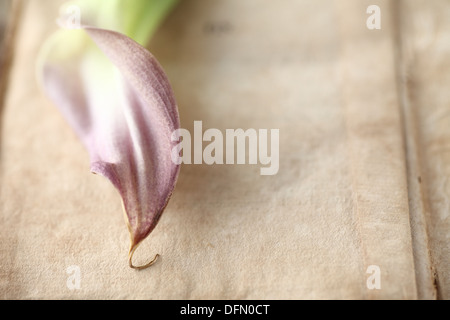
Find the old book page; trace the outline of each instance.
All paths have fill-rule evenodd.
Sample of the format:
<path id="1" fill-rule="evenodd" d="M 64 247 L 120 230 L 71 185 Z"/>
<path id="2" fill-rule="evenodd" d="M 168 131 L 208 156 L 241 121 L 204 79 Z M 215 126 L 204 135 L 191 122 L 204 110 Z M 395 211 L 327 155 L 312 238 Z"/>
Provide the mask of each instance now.
<path id="1" fill-rule="evenodd" d="M 203 121 L 203 129 L 280 129 L 279 174 L 262 177 L 259 165 L 183 165 L 175 192 L 157 228 L 136 252 L 135 261 L 144 263 L 158 252 L 162 257 L 152 268 L 139 272 L 128 268 L 127 256 L 129 241 L 119 196 L 109 181 L 89 173 L 89 156 L 59 112 L 41 91 L 35 75 L 36 55 L 47 37 L 58 28 L 55 23 L 62 0 L 24 1 L 15 41 L 15 53 L 2 115 L 0 195 L 0 298 L 10 299 L 446 299 L 450 297 L 448 255 L 450 184 L 450 160 L 447 146 L 450 140 L 449 49 L 449 2 L 437 0 L 430 6 L 423 1 L 289 0 L 278 2 L 266 0 L 226 1 L 182 0 L 148 46 L 166 71 L 175 91 L 183 127 L 193 133 L 194 121 Z M 367 8 L 374 4 L 381 10 L 381 29 L 369 29 Z M 76 269 L 80 285 L 74 289 L 68 282 Z"/>

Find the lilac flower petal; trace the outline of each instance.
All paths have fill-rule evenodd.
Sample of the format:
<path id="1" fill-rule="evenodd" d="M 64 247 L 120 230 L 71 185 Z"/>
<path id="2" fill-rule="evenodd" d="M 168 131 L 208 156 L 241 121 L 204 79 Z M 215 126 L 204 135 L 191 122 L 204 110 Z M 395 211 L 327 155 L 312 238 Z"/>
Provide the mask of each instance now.
<path id="1" fill-rule="evenodd" d="M 87 36 L 81 49 L 62 58 L 56 53 L 64 47 L 64 41 L 56 41 L 43 60 L 41 79 L 45 90 L 50 98 L 60 109 L 86 147 L 91 157 L 91 171 L 109 179 L 121 195 L 131 237 L 130 266 L 134 267 L 131 262 L 132 256 L 136 248 L 155 228 L 174 190 L 180 167 L 171 161 L 171 151 L 177 143 L 171 140 L 172 133 L 180 127 L 178 111 L 173 92 L 167 77 L 157 60 L 143 47 L 123 34 L 98 28 L 87 27 L 81 30 L 63 32 L 86 32 L 98 47 L 91 44 Z"/>

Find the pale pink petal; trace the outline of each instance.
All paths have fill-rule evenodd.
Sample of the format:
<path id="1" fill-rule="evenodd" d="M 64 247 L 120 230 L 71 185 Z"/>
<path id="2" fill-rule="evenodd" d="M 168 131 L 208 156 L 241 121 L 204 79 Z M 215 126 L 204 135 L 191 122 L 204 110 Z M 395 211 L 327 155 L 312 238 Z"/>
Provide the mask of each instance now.
<path id="1" fill-rule="evenodd" d="M 42 81 L 47 94 L 60 109 L 86 147 L 90 155 L 92 172 L 107 177 L 120 193 L 128 220 L 129 229 L 131 237 L 130 262 L 135 249 L 155 228 L 173 192 L 179 172 L 179 166 L 173 163 L 171 157 L 172 148 L 178 143 L 171 140 L 172 133 L 181 127 L 174 95 L 167 77 L 159 63 L 147 50 L 131 39 L 120 33 L 96 28 L 87 27 L 83 29 L 99 47 L 91 46 L 87 41 L 86 48 L 64 59 L 53 57 L 50 49 L 42 67 Z M 104 55 L 102 63 L 98 47 Z M 65 46 L 61 40 L 58 46 Z M 84 32 L 82 31 L 63 31 L 67 32 Z"/>

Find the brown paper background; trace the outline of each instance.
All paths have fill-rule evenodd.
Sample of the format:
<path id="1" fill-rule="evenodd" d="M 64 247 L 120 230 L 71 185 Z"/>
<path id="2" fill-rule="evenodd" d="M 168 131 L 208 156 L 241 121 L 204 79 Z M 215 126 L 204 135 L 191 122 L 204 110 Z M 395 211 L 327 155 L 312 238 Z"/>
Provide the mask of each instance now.
<path id="1" fill-rule="evenodd" d="M 119 196 L 106 179 L 89 174 L 89 156 L 56 109 L 39 89 L 35 76 L 36 55 L 43 42 L 54 30 L 60 1 L 24 1 L 1 126 L 0 253 L 0 297 L 4 299 L 422 299 L 449 298 L 448 237 L 449 232 L 450 116 L 449 24 L 450 4 L 443 0 L 426 1 L 288 0 L 277 2 L 266 0 L 227 1 L 183 0 L 156 35 L 149 47 L 166 70 L 176 94 L 183 127 L 193 132 L 193 121 L 202 120 L 204 129 L 280 129 L 280 172 L 275 176 L 259 176 L 259 166 L 228 166 L 184 165 L 174 195 L 157 228 L 136 252 L 136 263 L 144 262 L 158 252 L 161 260 L 150 269 L 138 272 L 127 267 L 127 254 L 129 242 Z M 366 8 L 375 3 L 382 9 L 382 30 L 366 29 Z M 68 290 L 66 268 L 72 265 L 81 267 L 81 290 Z M 369 265 L 379 265 L 381 272 L 381 290 L 369 290 L 366 284 Z"/>

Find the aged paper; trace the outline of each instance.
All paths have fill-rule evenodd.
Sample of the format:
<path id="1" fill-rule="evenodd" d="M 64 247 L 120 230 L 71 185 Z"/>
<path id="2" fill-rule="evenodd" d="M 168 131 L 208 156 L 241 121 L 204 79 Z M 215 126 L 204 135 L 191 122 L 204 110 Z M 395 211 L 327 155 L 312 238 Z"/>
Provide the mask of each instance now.
<path id="1" fill-rule="evenodd" d="M 193 131 L 194 121 L 203 121 L 203 129 L 280 129 L 280 170 L 276 176 L 261 176 L 258 165 L 183 165 L 175 193 L 157 228 L 136 252 L 136 261 L 144 262 L 158 253 L 162 256 L 152 268 L 139 272 L 128 268 L 127 257 L 129 242 L 119 196 L 107 180 L 89 173 L 89 156 L 53 104 L 44 96 L 35 78 L 36 55 L 46 38 L 57 28 L 55 22 L 61 1 L 28 1 L 24 3 L 9 87 L 4 109 L 1 138 L 0 241 L 0 297 L 11 299 L 424 299 L 449 298 L 448 244 L 449 160 L 446 150 L 449 132 L 448 119 L 449 97 L 443 84 L 448 82 L 448 19 L 433 20 L 434 14 L 447 18 L 450 7 L 447 1 L 438 1 L 424 11 L 425 1 L 368 1 L 350 0 L 228 1 L 183 0 L 156 35 L 149 47 L 167 72 L 177 98 L 183 128 Z M 381 29 L 369 29 L 367 8 L 375 3 L 381 10 Z M 70 286 L 74 270 L 80 281 L 77 286 Z"/>

